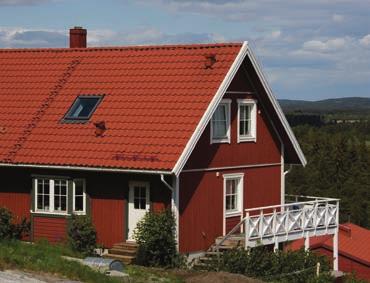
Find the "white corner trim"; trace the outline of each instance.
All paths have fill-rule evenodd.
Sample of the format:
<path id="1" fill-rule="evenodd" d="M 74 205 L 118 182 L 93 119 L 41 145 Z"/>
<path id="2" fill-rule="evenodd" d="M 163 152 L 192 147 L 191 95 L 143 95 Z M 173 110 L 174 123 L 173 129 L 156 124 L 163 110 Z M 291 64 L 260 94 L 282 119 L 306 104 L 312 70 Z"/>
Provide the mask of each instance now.
<path id="1" fill-rule="evenodd" d="M 238 106 L 237 111 L 237 143 L 248 142 L 256 142 L 257 140 L 257 100 L 253 99 L 237 99 Z M 240 106 L 243 105 L 250 105 L 252 106 L 251 113 L 251 134 L 247 136 L 241 136 L 240 133 Z"/>
<path id="2" fill-rule="evenodd" d="M 262 71 L 261 67 L 256 57 L 249 47 L 247 52 L 250 59 L 255 70 L 268 96 L 287 134 L 300 160 L 302 165 L 305 166 L 307 162 L 303 152 L 285 116 L 270 87 L 267 81 L 265 76 Z"/>
<path id="3" fill-rule="evenodd" d="M 198 141 L 211 118 L 215 110 L 222 98 L 226 92 L 231 82 L 242 63 L 244 59 L 247 54 L 249 48 L 248 46 L 248 42 L 244 41 L 242 46 L 237 56 L 216 93 L 203 116 L 197 126 L 195 130 L 187 144 L 184 149 L 180 157 L 176 163 L 172 171 L 175 175 L 179 175 L 195 146 Z"/>

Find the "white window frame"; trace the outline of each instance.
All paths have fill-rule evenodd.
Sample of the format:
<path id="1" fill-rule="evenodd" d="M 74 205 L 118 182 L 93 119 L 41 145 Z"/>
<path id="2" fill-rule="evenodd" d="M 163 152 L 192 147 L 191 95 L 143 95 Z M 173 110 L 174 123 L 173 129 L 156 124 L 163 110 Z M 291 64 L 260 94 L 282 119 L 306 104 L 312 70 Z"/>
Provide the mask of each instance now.
<path id="1" fill-rule="evenodd" d="M 244 173 L 234 173 L 230 174 L 224 174 L 223 177 L 223 193 L 224 213 L 225 217 L 231 217 L 238 216 L 242 215 L 243 208 L 244 182 Z M 228 180 L 236 180 L 238 181 L 237 190 L 237 209 L 230 211 L 226 211 L 226 184 Z"/>
<path id="2" fill-rule="evenodd" d="M 238 99 L 237 102 L 238 102 L 237 125 L 237 141 L 238 143 L 245 142 L 256 142 L 257 138 L 257 101 L 253 99 Z M 251 106 L 250 116 L 251 120 L 251 125 L 250 134 L 248 135 L 243 135 L 243 137 L 240 133 L 240 113 L 241 115 L 240 107 L 245 105 L 247 106 Z"/>
<path id="3" fill-rule="evenodd" d="M 72 197 L 73 199 L 72 204 L 73 202 L 72 209 L 72 213 L 78 215 L 85 215 L 86 213 L 86 180 L 84 179 L 73 179 L 73 188 Z M 83 185 L 83 210 L 81 211 L 76 211 L 75 208 L 75 203 L 76 189 L 75 191 L 76 185 L 76 181 L 82 181 Z"/>
<path id="4" fill-rule="evenodd" d="M 59 214 L 63 215 L 68 214 L 68 196 L 69 198 L 68 191 L 68 180 L 66 179 L 57 179 L 59 180 L 63 180 L 67 182 L 66 195 L 66 209 L 65 211 L 61 211 L 55 210 L 54 202 L 54 198 L 55 194 L 54 195 L 55 181 L 55 177 L 54 179 L 46 177 L 44 178 L 36 178 L 34 179 L 35 193 L 35 200 L 34 198 L 35 206 L 35 211 L 39 213 L 52 214 Z M 38 202 L 38 180 L 49 180 L 49 210 L 42 209 L 38 209 L 37 200 Z"/>
<path id="5" fill-rule="evenodd" d="M 212 116 L 210 123 L 210 142 L 211 144 L 218 143 L 230 143 L 230 136 L 231 121 L 230 123 L 231 117 L 231 99 L 222 99 L 222 100 L 217 107 L 221 105 L 226 105 L 226 115 L 227 133 L 227 137 L 223 138 L 214 138 L 213 135 L 213 121 L 214 113 Z"/>

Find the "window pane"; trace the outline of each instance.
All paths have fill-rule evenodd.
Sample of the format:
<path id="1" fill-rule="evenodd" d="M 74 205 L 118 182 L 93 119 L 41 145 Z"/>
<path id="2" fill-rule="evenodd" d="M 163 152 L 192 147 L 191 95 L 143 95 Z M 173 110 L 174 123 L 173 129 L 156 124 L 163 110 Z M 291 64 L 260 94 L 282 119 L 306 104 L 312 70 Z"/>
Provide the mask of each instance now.
<path id="1" fill-rule="evenodd" d="M 140 201 L 140 209 L 145 209 L 146 207 L 146 199 L 144 198 L 143 197 Z"/>
<path id="2" fill-rule="evenodd" d="M 228 179 L 230 180 L 226 180 L 226 195 L 225 197 L 226 211 L 234 211 L 238 209 L 238 192 L 237 188 L 239 181 L 239 179 Z"/>
<path id="3" fill-rule="evenodd" d="M 67 207 L 67 180 L 55 180 L 54 183 L 54 210 L 59 212 L 64 211 L 66 211 Z"/>
<path id="4" fill-rule="evenodd" d="M 227 137 L 227 127 L 228 129 L 227 120 L 227 105 L 223 104 L 220 104 L 217 108 L 213 116 L 212 121 L 212 126 L 213 132 L 212 134 L 213 138 L 223 138 Z"/>
<path id="5" fill-rule="evenodd" d="M 75 211 L 82 211 L 84 210 L 83 203 L 83 196 L 76 196 L 75 199 Z"/>
<path id="6" fill-rule="evenodd" d="M 49 201 L 50 203 L 49 196 L 50 191 L 49 188 L 49 180 L 45 179 L 38 179 L 37 182 L 37 194 L 36 199 L 37 203 L 36 205 L 37 209 L 44 210 L 49 210 Z"/>
<path id="7" fill-rule="evenodd" d="M 140 209 L 140 199 L 139 198 L 135 198 L 134 201 L 134 208 L 136 209 Z"/>
<path id="8" fill-rule="evenodd" d="M 70 110 L 66 116 L 67 119 L 88 119 L 91 115 L 99 101 L 100 101 L 101 97 L 90 97 L 84 96 L 86 97 L 78 97 L 75 101 Z"/>

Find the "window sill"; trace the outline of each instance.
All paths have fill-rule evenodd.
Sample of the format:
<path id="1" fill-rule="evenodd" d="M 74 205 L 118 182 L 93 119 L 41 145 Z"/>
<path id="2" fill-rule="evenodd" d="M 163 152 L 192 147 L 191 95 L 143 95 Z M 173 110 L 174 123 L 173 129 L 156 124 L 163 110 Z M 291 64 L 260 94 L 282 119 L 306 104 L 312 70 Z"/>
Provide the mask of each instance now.
<path id="1" fill-rule="evenodd" d="M 239 216 L 239 218 L 242 214 L 242 212 L 238 211 L 232 211 L 230 212 L 226 212 L 225 216 L 227 217 L 225 218 L 235 217 Z"/>
<path id="2" fill-rule="evenodd" d="M 230 144 L 230 139 L 212 139 L 211 142 L 211 144 L 228 143 Z"/>
<path id="3" fill-rule="evenodd" d="M 238 143 L 247 142 L 256 142 L 256 137 L 238 137 Z"/>
<path id="4" fill-rule="evenodd" d="M 43 211 L 37 210 L 39 211 L 34 211 L 30 210 L 31 214 L 39 215 L 43 215 L 58 216 L 70 216 L 72 215 L 66 212 L 57 212 Z"/>

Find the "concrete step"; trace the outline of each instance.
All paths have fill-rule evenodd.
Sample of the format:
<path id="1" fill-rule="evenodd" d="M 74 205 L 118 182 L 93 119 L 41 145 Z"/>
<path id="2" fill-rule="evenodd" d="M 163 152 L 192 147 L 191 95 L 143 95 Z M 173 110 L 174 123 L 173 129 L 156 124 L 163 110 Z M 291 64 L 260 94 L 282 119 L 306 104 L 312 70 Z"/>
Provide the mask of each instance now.
<path id="1" fill-rule="evenodd" d="M 130 264 L 134 263 L 135 259 L 135 257 L 131 256 L 122 255 L 112 254 L 107 254 L 102 257 L 107 258 L 118 260 L 124 263 L 125 264 Z"/>

